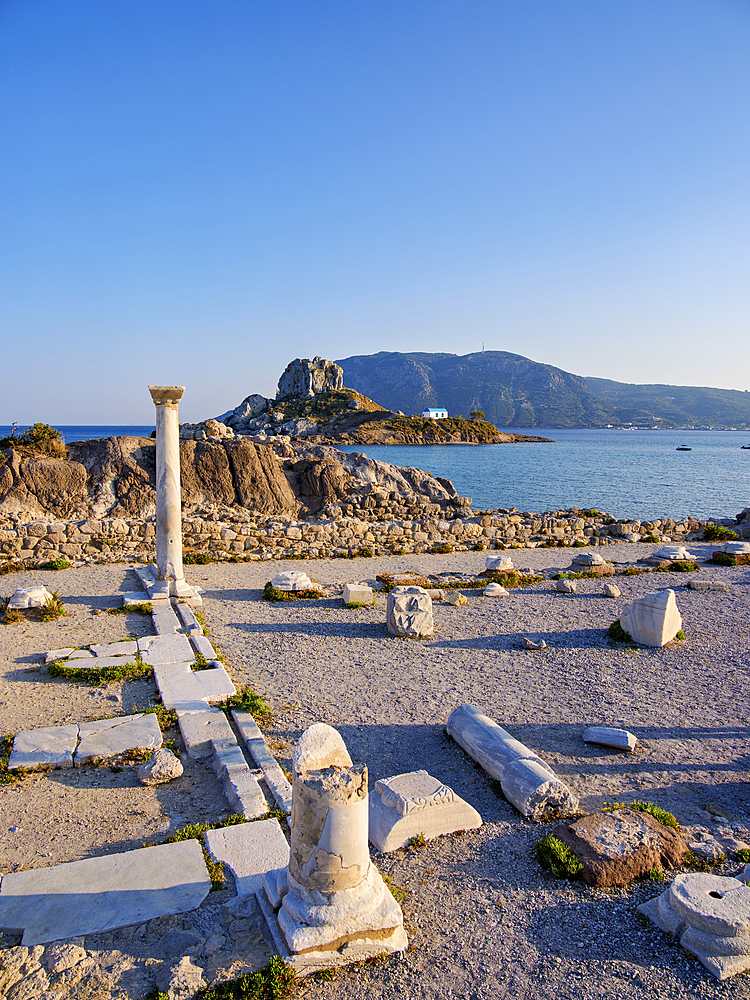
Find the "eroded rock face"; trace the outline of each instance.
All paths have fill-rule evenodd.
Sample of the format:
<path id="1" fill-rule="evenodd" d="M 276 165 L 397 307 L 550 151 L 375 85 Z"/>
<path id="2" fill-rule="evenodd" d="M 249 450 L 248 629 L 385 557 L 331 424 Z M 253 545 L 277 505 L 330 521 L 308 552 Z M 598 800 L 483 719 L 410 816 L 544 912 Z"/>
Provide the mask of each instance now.
<path id="1" fill-rule="evenodd" d="M 280 378 L 278 383 L 277 398 L 283 398 L 289 396 L 297 398 L 307 398 L 312 397 L 319 393 L 329 391 L 337 391 L 343 389 L 343 369 L 334 363 L 317 356 L 313 359 L 296 359 L 289 364 Z"/>

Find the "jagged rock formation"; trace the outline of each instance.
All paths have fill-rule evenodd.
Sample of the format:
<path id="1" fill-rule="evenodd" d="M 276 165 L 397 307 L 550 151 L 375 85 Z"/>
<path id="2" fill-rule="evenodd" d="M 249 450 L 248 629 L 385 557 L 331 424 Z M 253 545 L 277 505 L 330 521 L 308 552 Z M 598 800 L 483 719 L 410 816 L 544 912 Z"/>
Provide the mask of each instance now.
<path id="1" fill-rule="evenodd" d="M 312 361 L 308 359 L 296 359 L 288 365 L 278 382 L 277 397 L 281 399 L 288 397 L 299 398 L 308 398 L 323 392 L 343 389 L 343 370 L 336 364 L 317 356 Z"/>
<path id="2" fill-rule="evenodd" d="M 276 448 L 244 439 L 223 438 L 203 441 L 185 440 L 180 441 L 181 476 L 183 509 L 212 505 L 222 508 L 239 508 L 259 514 L 274 514 L 304 517 L 324 512 L 362 513 L 376 506 L 369 496 L 374 489 L 397 496 L 403 509 L 434 507 L 433 514 L 466 506 L 471 501 L 458 497 L 451 483 L 416 469 L 403 469 L 356 454 L 344 454 L 326 446 L 293 449 L 285 438 L 280 439 Z M 155 442 L 151 439 L 123 437 L 71 443 L 68 459 L 28 458 L 9 448 L 0 452 L 0 512 L 17 512 L 58 517 L 154 518 L 155 512 Z"/>

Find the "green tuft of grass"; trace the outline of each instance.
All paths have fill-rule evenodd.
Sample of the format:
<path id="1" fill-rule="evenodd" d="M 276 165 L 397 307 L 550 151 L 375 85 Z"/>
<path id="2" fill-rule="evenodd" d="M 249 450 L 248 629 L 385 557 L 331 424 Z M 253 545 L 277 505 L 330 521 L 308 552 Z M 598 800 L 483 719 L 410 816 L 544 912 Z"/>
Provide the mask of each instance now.
<path id="1" fill-rule="evenodd" d="M 219 822 L 190 824 L 180 828 L 166 839 L 164 843 L 173 843 L 193 839 L 198 840 L 202 848 L 206 865 L 212 884 L 212 891 L 222 890 L 226 884 L 225 867 L 223 863 L 213 861 L 206 848 L 204 834 L 208 829 L 217 829 L 238 824 L 247 820 L 239 814 L 233 814 Z"/>
<path id="2" fill-rule="evenodd" d="M 0 784 L 9 784 L 20 779 L 21 773 L 8 771 L 8 764 L 12 749 L 15 734 L 11 733 L 0 738 Z"/>
<path id="3" fill-rule="evenodd" d="M 144 1000 L 170 1000 L 169 995 L 162 991 L 161 992 L 155 984 L 150 991 L 144 996 Z"/>
<path id="4" fill-rule="evenodd" d="M 473 551 L 484 551 L 485 549 L 485 543 L 479 541 L 478 540 L 473 547 Z"/>
<path id="5" fill-rule="evenodd" d="M 572 880 L 579 878 L 583 868 L 582 863 L 561 840 L 549 833 L 535 843 L 535 850 L 538 861 L 544 868 L 550 870 L 556 878 L 566 878 Z"/>
<path id="6" fill-rule="evenodd" d="M 735 852 L 735 857 L 739 860 L 745 863 L 750 863 L 750 849 L 744 848 L 746 849 L 741 849 Z"/>
<path id="7" fill-rule="evenodd" d="M 451 554 L 454 550 L 452 546 L 448 544 L 440 544 L 438 545 L 434 545 L 430 550 L 431 554 Z"/>
<path id="8" fill-rule="evenodd" d="M 653 803 L 638 800 L 628 803 L 615 802 L 603 804 L 602 811 L 607 812 L 623 809 L 628 809 L 639 812 L 644 812 L 649 814 L 664 826 L 667 826 L 679 831 L 679 823 L 674 815 Z"/>
<path id="9" fill-rule="evenodd" d="M 205 988 L 198 993 L 196 1000 L 287 1000 L 296 994 L 298 983 L 294 970 L 284 962 L 280 956 L 274 955 L 263 969 L 246 974 L 235 980 L 224 982 Z"/>
<path id="10" fill-rule="evenodd" d="M 405 888 L 396 886 L 392 880 L 392 876 L 388 875 L 384 875 L 381 877 L 396 901 L 401 905 L 404 901 L 407 895 L 407 891 Z"/>
<path id="11" fill-rule="evenodd" d="M 183 564 L 190 565 L 198 564 L 201 565 L 206 565 L 211 563 L 212 559 L 210 554 L 206 552 L 202 552 L 198 553 L 190 553 L 183 556 Z"/>
<path id="12" fill-rule="evenodd" d="M 319 599 L 323 597 L 323 593 L 313 589 L 304 591 L 281 591 L 273 587 L 270 581 L 265 584 L 263 595 L 263 600 L 277 602 L 306 599 Z"/>
<path id="13" fill-rule="evenodd" d="M 94 666 L 84 668 L 78 667 L 64 666 L 63 664 L 76 661 L 58 661 L 49 665 L 48 670 L 49 675 L 55 677 L 59 676 L 65 679 L 81 681 L 97 686 L 101 684 L 147 676 L 151 674 L 153 670 L 151 666 L 144 663 L 138 658 L 134 661 L 126 662 L 122 664 L 98 668 Z"/>
<path id="14" fill-rule="evenodd" d="M 626 569 L 622 575 L 625 576 L 633 576 L 646 574 L 652 572 L 651 568 L 645 567 L 641 567 L 631 566 Z"/>
<path id="15" fill-rule="evenodd" d="M 407 846 L 412 849 L 420 849 L 427 846 L 427 842 L 424 833 L 420 832 L 409 840 Z"/>
<path id="16" fill-rule="evenodd" d="M 650 881 L 659 883 L 665 881 L 665 874 L 660 868 L 654 867 L 645 873 L 644 878 Z"/>
<path id="17" fill-rule="evenodd" d="M 370 603 L 358 602 L 346 602 L 344 606 L 348 609 L 354 610 L 369 607 L 375 604 L 374 598 Z"/>
<path id="18" fill-rule="evenodd" d="M 71 564 L 67 559 L 59 558 L 58 559 L 50 560 L 38 566 L 39 569 L 56 571 L 70 568 Z"/>
<path id="19" fill-rule="evenodd" d="M 248 712 L 252 715 L 260 726 L 267 726 L 274 720 L 274 713 L 272 709 L 262 696 L 253 691 L 250 687 L 245 687 L 236 694 L 226 699 L 222 704 L 225 711 L 233 708 Z"/>
<path id="20" fill-rule="evenodd" d="M 657 535 L 650 534 L 644 537 L 640 540 L 645 543 L 651 543 L 655 544 L 661 542 Z"/>
<path id="21" fill-rule="evenodd" d="M 359 550 L 359 557 L 364 558 L 373 558 L 374 554 L 372 549 L 368 547 L 365 547 Z"/>
<path id="22" fill-rule="evenodd" d="M 607 633 L 609 637 L 613 642 L 622 644 L 635 645 L 632 635 L 622 628 L 619 618 L 610 625 Z"/>
<path id="23" fill-rule="evenodd" d="M 108 609 L 108 614 L 115 615 L 131 613 L 139 614 L 144 616 L 152 614 L 152 606 L 151 602 L 143 602 L 138 604 L 133 604 L 110 609 Z"/>
<path id="24" fill-rule="evenodd" d="M 48 622 L 56 620 L 61 617 L 66 617 L 67 614 L 59 591 L 54 590 L 41 609 L 41 621 Z"/>

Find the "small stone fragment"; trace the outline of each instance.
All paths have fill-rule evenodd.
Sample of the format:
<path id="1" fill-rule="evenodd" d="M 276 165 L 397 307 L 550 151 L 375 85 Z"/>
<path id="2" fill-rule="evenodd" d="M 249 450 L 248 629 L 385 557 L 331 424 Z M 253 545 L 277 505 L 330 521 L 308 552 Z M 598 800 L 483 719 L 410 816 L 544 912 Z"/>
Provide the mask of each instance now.
<path id="1" fill-rule="evenodd" d="M 527 637 L 523 637 L 522 644 L 524 649 L 533 650 L 540 650 L 548 648 L 545 640 L 535 641 Z"/>
<path id="2" fill-rule="evenodd" d="M 500 597 L 508 595 L 508 591 L 499 584 L 495 582 L 491 582 L 485 588 L 482 595 L 489 597 Z"/>
<path id="3" fill-rule="evenodd" d="M 456 590 L 452 590 L 447 597 L 447 603 L 453 606 L 461 606 L 468 603 L 466 596 Z"/>
<path id="4" fill-rule="evenodd" d="M 56 974 L 76 966 L 86 958 L 86 950 L 79 945 L 68 942 L 55 942 L 47 946 L 44 957 L 44 962 L 49 973 Z"/>
<path id="5" fill-rule="evenodd" d="M 356 583 L 346 583 L 343 588 L 343 600 L 344 604 L 357 603 L 355 604 L 371 605 L 373 602 L 373 591 L 369 586 Z"/>
<path id="6" fill-rule="evenodd" d="M 688 589 L 706 592 L 712 591 L 721 592 L 730 592 L 730 588 L 724 581 L 702 580 L 691 579 L 687 584 Z"/>
<path id="7" fill-rule="evenodd" d="M 572 561 L 574 565 L 587 567 L 592 566 L 600 566 L 605 564 L 605 561 L 599 553 L 590 553 L 586 552 L 577 554 Z"/>
<path id="8" fill-rule="evenodd" d="M 569 579 L 561 579 L 556 581 L 556 591 L 565 594 L 575 594 L 577 590 L 577 581 Z"/>
<path id="9" fill-rule="evenodd" d="M 606 746 L 633 751 L 638 742 L 637 738 L 627 730 L 614 728 L 595 726 L 591 726 L 586 729 L 583 734 L 583 740 L 586 742 L 594 743 Z"/>
<path id="10" fill-rule="evenodd" d="M 606 598 L 616 599 L 621 597 L 621 592 L 619 588 L 615 585 L 610 583 L 604 585 L 602 593 Z"/>
<path id="11" fill-rule="evenodd" d="M 152 755 L 150 759 L 139 767 L 138 774 L 139 780 L 143 785 L 152 786 L 168 782 L 183 775 L 183 766 L 179 759 L 169 750 L 165 748 L 160 748 Z"/>

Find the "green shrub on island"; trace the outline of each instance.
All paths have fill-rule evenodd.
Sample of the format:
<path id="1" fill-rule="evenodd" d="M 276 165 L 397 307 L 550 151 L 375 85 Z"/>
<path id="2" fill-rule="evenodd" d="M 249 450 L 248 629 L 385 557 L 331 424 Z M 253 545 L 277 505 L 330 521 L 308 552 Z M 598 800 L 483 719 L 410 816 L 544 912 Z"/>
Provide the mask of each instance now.
<path id="1" fill-rule="evenodd" d="M 736 532 L 723 526 L 714 524 L 710 524 L 705 527 L 703 537 L 703 541 L 713 542 L 718 541 L 724 541 L 735 540 L 739 537 Z"/>
<path id="2" fill-rule="evenodd" d="M 13 434 L 0 439 L 0 448 L 15 448 L 23 453 L 48 455 L 54 457 L 66 457 L 67 451 L 60 431 L 44 423 L 36 423 L 17 436 Z"/>
<path id="3" fill-rule="evenodd" d="M 576 857 L 564 843 L 549 833 L 535 843 L 535 850 L 538 861 L 545 869 L 549 870 L 556 878 L 574 880 L 579 878 L 583 868 L 581 861 Z"/>

